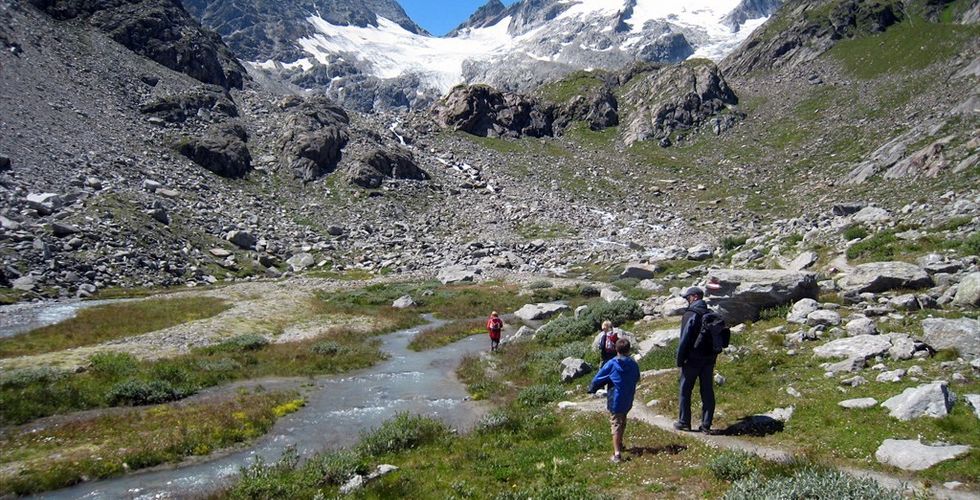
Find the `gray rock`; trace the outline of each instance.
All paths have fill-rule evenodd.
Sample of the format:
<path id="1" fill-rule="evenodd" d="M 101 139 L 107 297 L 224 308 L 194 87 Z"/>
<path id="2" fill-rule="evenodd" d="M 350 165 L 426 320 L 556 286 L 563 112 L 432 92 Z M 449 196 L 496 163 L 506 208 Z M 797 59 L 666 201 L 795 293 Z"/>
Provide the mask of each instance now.
<path id="1" fill-rule="evenodd" d="M 503 340 L 502 343 L 515 342 L 532 339 L 536 331 L 526 326 L 521 326 L 521 328 L 511 336 Z"/>
<path id="2" fill-rule="evenodd" d="M 385 179 L 430 180 L 430 175 L 418 166 L 410 152 L 400 150 L 396 151 L 380 149 L 376 149 L 368 154 L 355 164 L 348 174 L 348 178 L 351 183 L 366 188 L 379 188 Z"/>
<path id="3" fill-rule="evenodd" d="M 607 302 L 612 302 L 624 300 L 627 300 L 627 298 L 622 292 L 608 288 L 602 288 L 600 292 L 600 297 Z"/>
<path id="4" fill-rule="evenodd" d="M 588 306 L 586 305 L 582 305 L 577 307 L 574 309 L 574 318 L 578 319 L 583 314 L 588 310 Z"/>
<path id="5" fill-rule="evenodd" d="M 249 250 L 254 248 L 257 242 L 257 237 L 246 231 L 230 231 L 226 236 L 226 240 L 243 249 Z"/>
<path id="6" fill-rule="evenodd" d="M 786 269 L 793 271 L 802 271 L 809 268 L 815 264 L 819 258 L 818 254 L 812 251 L 804 251 L 785 266 Z"/>
<path id="7" fill-rule="evenodd" d="M 840 217 L 851 215 L 856 213 L 866 207 L 866 204 L 862 203 L 843 203 L 832 206 L 832 215 Z"/>
<path id="8" fill-rule="evenodd" d="M 61 238 L 77 234 L 81 232 L 79 228 L 73 225 L 65 223 L 57 222 L 51 223 L 51 228 L 52 232 L 56 237 Z"/>
<path id="9" fill-rule="evenodd" d="M 926 272 L 917 266 L 903 262 L 875 262 L 856 266 L 843 278 L 837 283 L 847 294 L 854 295 L 867 292 L 877 293 L 895 289 L 912 289 L 928 287 L 933 284 L 932 280 Z"/>
<path id="10" fill-rule="evenodd" d="M 679 297 L 671 297 L 662 304 L 659 309 L 662 315 L 667 317 L 683 315 L 689 305 L 686 299 Z"/>
<path id="11" fill-rule="evenodd" d="M 829 373 L 835 374 L 840 373 L 849 373 L 861 371 L 866 365 L 866 359 L 859 357 L 852 357 L 842 361 L 825 365 L 825 370 Z"/>
<path id="12" fill-rule="evenodd" d="M 878 330 L 876 324 L 872 319 L 865 317 L 859 317 L 850 321 L 845 325 L 845 329 L 848 333 L 849 336 L 868 335 L 874 335 L 878 334 Z"/>
<path id="13" fill-rule="evenodd" d="M 687 260 L 700 261 L 706 260 L 712 257 L 714 253 L 714 247 L 703 243 L 687 249 Z"/>
<path id="14" fill-rule="evenodd" d="M 560 362 L 561 369 L 560 380 L 564 383 L 575 379 L 591 371 L 593 367 L 583 360 L 584 359 L 569 357 L 567 357 Z"/>
<path id="15" fill-rule="evenodd" d="M 639 288 L 646 291 L 656 292 L 663 289 L 663 285 L 651 279 L 646 279 L 640 281 L 637 286 Z"/>
<path id="16" fill-rule="evenodd" d="M 480 269 L 470 268 L 463 266 L 450 266 L 442 269 L 438 272 L 437 279 L 444 284 L 448 284 L 475 281 L 477 277 L 480 273 Z"/>
<path id="17" fill-rule="evenodd" d="M 165 225 L 170 225 L 170 220 L 169 215 L 165 209 L 161 208 L 157 208 L 149 211 L 148 214 L 155 220 Z"/>
<path id="18" fill-rule="evenodd" d="M 952 408 L 956 397 L 948 388 L 948 383 L 944 381 L 937 381 L 931 383 L 908 389 L 897 395 L 883 402 L 881 406 L 890 409 L 889 416 L 905 421 L 926 416 L 934 418 L 944 418 Z"/>
<path id="19" fill-rule="evenodd" d="M 24 275 L 12 281 L 12 288 L 16 290 L 25 291 L 33 291 L 37 285 L 37 281 L 35 277 L 31 275 Z"/>
<path id="20" fill-rule="evenodd" d="M 896 370 L 881 372 L 876 378 L 876 382 L 900 382 L 906 374 L 906 369 L 896 369 Z"/>
<path id="21" fill-rule="evenodd" d="M 0 225 L 3 229 L 12 231 L 16 231 L 20 230 L 21 226 L 19 222 L 9 219 L 6 217 L 0 216 Z"/>
<path id="22" fill-rule="evenodd" d="M 875 457 L 880 463 L 893 466 L 904 470 L 915 471 L 925 470 L 939 463 L 966 455 L 970 450 L 970 446 L 960 445 L 947 445 L 931 446 L 923 444 L 920 440 L 906 440 L 886 439 L 875 453 Z"/>
<path id="23" fill-rule="evenodd" d="M 212 255 L 219 258 L 224 258 L 232 255 L 232 252 L 222 248 L 213 248 L 208 251 Z"/>
<path id="24" fill-rule="evenodd" d="M 819 303 L 815 300 L 811 298 L 804 298 L 799 300 L 795 303 L 788 314 L 786 319 L 789 322 L 801 324 L 806 323 L 807 317 L 810 313 L 817 311 L 819 308 Z"/>
<path id="25" fill-rule="evenodd" d="M 11 161 L 9 157 L 0 156 L 0 172 L 4 172 L 12 170 Z"/>
<path id="26" fill-rule="evenodd" d="M 969 274 L 959 283 L 955 297 L 952 304 L 964 306 L 980 307 L 980 272 L 975 272 Z"/>
<path id="27" fill-rule="evenodd" d="M 963 356 L 969 358 L 980 356 L 980 321 L 969 318 L 950 319 L 934 318 L 928 318 L 922 321 L 923 335 L 922 340 L 935 350 L 948 349 L 955 349 Z"/>
<path id="28" fill-rule="evenodd" d="M 40 193 L 36 194 L 32 193 L 25 197 L 29 207 L 32 208 L 42 215 L 50 215 L 55 211 L 63 207 L 65 202 L 61 195 L 54 193 Z"/>
<path id="29" fill-rule="evenodd" d="M 177 145 L 178 152 L 202 167 L 222 177 L 237 178 L 243 177 L 252 169 L 251 156 L 246 144 L 247 134 L 243 126 L 236 123 L 228 123 L 214 126 L 204 136 L 186 139 Z"/>
<path id="30" fill-rule="evenodd" d="M 856 387 L 867 384 L 867 380 L 862 376 L 858 375 L 850 378 L 841 380 L 840 384 L 845 386 Z"/>
<path id="31" fill-rule="evenodd" d="M 838 326 L 841 322 L 841 317 L 836 311 L 826 310 L 817 310 L 808 314 L 806 320 L 806 324 L 812 326 L 820 325 L 831 326 Z"/>
<path id="32" fill-rule="evenodd" d="M 526 304 L 514 313 L 515 316 L 526 321 L 531 321 L 547 319 L 561 312 L 569 311 L 570 307 L 566 304 L 562 303 L 539 303 L 535 304 Z"/>
<path id="33" fill-rule="evenodd" d="M 972 408 L 975 415 L 980 420 L 980 394 L 968 394 L 964 396 L 964 398 L 968 405 Z"/>
<path id="34" fill-rule="evenodd" d="M 852 399 L 838 402 L 838 405 L 846 409 L 866 409 L 871 408 L 877 405 L 877 401 L 873 398 L 864 398 Z"/>
<path id="35" fill-rule="evenodd" d="M 887 210 L 877 207 L 872 207 L 865 207 L 860 210 L 851 217 L 851 220 L 856 223 L 877 223 L 890 221 L 892 218 L 891 214 Z"/>
<path id="36" fill-rule="evenodd" d="M 912 359 L 916 352 L 916 343 L 909 335 L 901 333 L 895 333 L 887 335 L 892 345 L 892 346 L 888 351 L 888 357 L 894 360 L 905 360 Z"/>
<path id="37" fill-rule="evenodd" d="M 709 304 L 716 305 L 720 314 L 732 325 L 757 319 L 760 310 L 790 303 L 805 298 L 815 298 L 819 291 L 814 273 L 781 270 L 712 270 L 707 277 L 709 281 L 716 280 L 718 286 L 708 298 Z"/>
<path id="38" fill-rule="evenodd" d="M 393 308 L 400 309 L 412 308 L 417 306 L 417 304 L 410 295 L 404 295 L 395 300 L 392 305 Z"/>
<path id="39" fill-rule="evenodd" d="M 628 264 L 620 275 L 620 278 L 650 279 L 654 278 L 658 267 L 654 265 L 635 263 L 633 264 Z"/>
<path id="40" fill-rule="evenodd" d="M 300 272 L 314 265 L 315 263 L 315 259 L 311 254 L 303 252 L 294 255 L 287 259 L 286 263 L 293 272 Z"/>
<path id="41" fill-rule="evenodd" d="M 764 255 L 758 248 L 752 248 L 735 253 L 731 258 L 731 262 L 733 266 L 742 266 L 756 260 L 761 259 Z"/>
<path id="42" fill-rule="evenodd" d="M 280 104 L 290 111 L 283 123 L 282 129 L 276 143 L 280 165 L 292 172 L 295 177 L 305 182 L 314 180 L 334 170 L 341 158 L 342 150 L 349 140 L 349 118 L 346 112 L 326 97 L 317 96 L 305 99 L 287 98 Z"/>
<path id="43" fill-rule="evenodd" d="M 892 346 L 890 339 L 886 337 L 877 335 L 858 335 L 860 336 L 848 337 L 834 340 L 823 345 L 816 347 L 813 352 L 816 357 L 821 358 L 832 358 L 836 357 L 851 358 L 859 358 L 864 360 L 885 354 Z"/>
<path id="44" fill-rule="evenodd" d="M 889 302 L 895 309 L 903 311 L 915 311 L 920 309 L 919 302 L 914 294 L 903 294 L 889 300 Z"/>

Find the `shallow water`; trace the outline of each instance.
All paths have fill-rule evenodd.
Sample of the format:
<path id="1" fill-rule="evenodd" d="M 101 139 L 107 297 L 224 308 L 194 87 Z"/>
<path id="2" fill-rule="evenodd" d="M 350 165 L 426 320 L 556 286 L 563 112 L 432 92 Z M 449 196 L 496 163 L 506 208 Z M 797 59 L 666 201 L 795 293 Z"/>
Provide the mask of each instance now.
<path id="1" fill-rule="evenodd" d="M 489 347 L 484 336 L 478 335 L 439 349 L 418 353 L 408 350 L 407 344 L 421 328 L 411 328 L 380 337 L 383 351 L 391 357 L 370 368 L 352 373 L 315 379 L 315 388 L 306 394 L 307 405 L 298 412 L 281 418 L 266 436 L 259 439 L 252 448 L 209 461 L 173 469 L 152 471 L 84 484 L 38 496 L 51 499 L 98 498 L 176 498 L 199 497 L 229 484 L 242 466 L 252 463 L 260 457 L 268 463 L 277 460 L 288 447 L 295 446 L 300 456 L 306 458 L 318 452 L 353 445 L 362 432 L 372 429 L 401 412 L 433 416 L 460 430 L 469 429 L 482 414 L 480 405 L 468 401 L 464 386 L 455 379 L 454 371 L 464 355 Z M 444 322 L 431 320 L 422 328 L 432 328 Z"/>
<path id="2" fill-rule="evenodd" d="M 110 303 L 120 302 L 120 300 L 102 300 L 92 301 L 72 300 L 61 302 L 49 302 L 29 303 L 9 305 L 0 307 L 0 338 L 6 338 L 73 318 L 80 309 L 102 305 Z"/>

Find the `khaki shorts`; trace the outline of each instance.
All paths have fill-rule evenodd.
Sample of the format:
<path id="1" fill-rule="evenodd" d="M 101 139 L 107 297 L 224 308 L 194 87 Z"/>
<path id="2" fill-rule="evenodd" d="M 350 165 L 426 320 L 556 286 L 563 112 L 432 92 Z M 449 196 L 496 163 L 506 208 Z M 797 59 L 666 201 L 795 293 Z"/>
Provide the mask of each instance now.
<path id="1" fill-rule="evenodd" d="M 610 415 L 611 431 L 614 435 L 618 432 L 622 432 L 625 430 L 627 419 L 627 413 L 612 413 Z"/>

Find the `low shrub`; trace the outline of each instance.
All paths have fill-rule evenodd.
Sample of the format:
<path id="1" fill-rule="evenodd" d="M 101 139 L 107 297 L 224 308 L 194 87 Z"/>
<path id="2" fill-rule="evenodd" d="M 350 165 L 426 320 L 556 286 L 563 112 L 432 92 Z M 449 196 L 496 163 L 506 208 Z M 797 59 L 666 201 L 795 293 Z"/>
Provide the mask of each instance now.
<path id="1" fill-rule="evenodd" d="M 763 321 L 786 318 L 791 309 L 791 305 L 787 304 L 785 305 L 772 307 L 761 309 L 759 313 L 759 320 Z"/>
<path id="2" fill-rule="evenodd" d="M 862 239 L 868 236 L 869 232 L 864 226 L 860 225 L 851 225 L 843 230 L 842 235 L 845 241 L 849 241 L 857 239 Z"/>
<path id="3" fill-rule="evenodd" d="M 197 361 L 197 367 L 206 372 L 228 372 L 238 370 L 242 368 L 242 364 L 233 359 L 227 358 L 219 358 L 217 359 L 201 359 Z"/>
<path id="4" fill-rule="evenodd" d="M 621 325 L 643 317 L 643 310 L 635 300 L 620 300 L 612 302 L 598 302 L 591 305 L 577 318 L 567 315 L 563 315 L 551 321 L 536 333 L 536 338 L 543 343 L 550 344 L 566 343 L 588 337 L 597 332 L 602 322 L 609 319 L 614 325 Z"/>
<path id="5" fill-rule="evenodd" d="M 321 341 L 316 343 L 311 347 L 311 351 L 316 354 L 331 356 L 337 355 L 343 353 L 346 349 L 336 342 L 327 340 L 328 341 Z"/>
<path id="6" fill-rule="evenodd" d="M 522 405 L 528 407 L 537 407 L 561 399 L 564 395 L 564 390 L 561 386 L 554 384 L 541 384 L 537 385 L 533 385 L 521 390 L 517 398 Z"/>
<path id="7" fill-rule="evenodd" d="M 898 500 L 903 498 L 898 492 L 882 488 L 873 479 L 857 478 L 837 470 L 823 470 L 812 468 L 806 468 L 796 473 L 791 477 L 781 477 L 767 479 L 757 474 L 753 474 L 743 479 L 736 481 L 723 498 L 727 500 L 753 500 L 761 498 L 788 499 L 841 500 Z"/>
<path id="8" fill-rule="evenodd" d="M 368 470 L 368 465 L 362 455 L 350 450 L 342 450 L 323 454 L 311 460 L 313 466 L 320 469 L 322 480 L 325 484 L 338 485 L 344 484 L 348 480 L 356 474 L 365 474 Z"/>
<path id="9" fill-rule="evenodd" d="M 561 315 L 548 323 L 536 332 L 536 338 L 541 342 L 547 344 L 565 343 L 586 337 L 595 332 L 596 328 L 591 321 L 583 318 L 575 318 L 569 315 Z"/>
<path id="10" fill-rule="evenodd" d="M 415 448 L 419 446 L 435 442 L 449 435 L 449 429 L 441 422 L 432 418 L 404 413 L 400 413 L 394 418 L 383 423 L 380 427 L 373 431 L 363 435 L 356 450 L 370 456 L 377 456 Z"/>
<path id="11" fill-rule="evenodd" d="M 234 337 L 222 343 L 240 351 L 252 351 L 260 349 L 269 344 L 269 340 L 262 335 L 252 334 L 247 334 Z"/>
<path id="12" fill-rule="evenodd" d="M 741 235 L 736 236 L 727 236 L 722 240 L 721 244 L 722 248 L 726 251 L 730 251 L 741 246 L 745 244 L 748 238 L 747 236 Z"/>
<path id="13" fill-rule="evenodd" d="M 553 284 L 549 281 L 545 280 L 536 280 L 538 281 L 531 282 L 528 286 L 529 289 L 543 289 L 552 288 Z"/>
<path id="14" fill-rule="evenodd" d="M 57 370 L 51 367 L 41 366 L 43 367 L 33 367 L 14 370 L 0 375 L 0 387 L 8 388 L 16 388 L 25 387 L 34 384 L 44 384 L 56 381 L 70 375 L 65 371 Z"/>
<path id="15" fill-rule="evenodd" d="M 966 255 L 980 255 L 980 232 L 974 232 L 965 240 L 961 246 L 961 251 Z"/>
<path id="16" fill-rule="evenodd" d="M 482 417 L 476 426 L 477 432 L 485 433 L 496 432 L 502 430 L 513 430 L 517 427 L 519 423 L 515 421 L 510 412 L 503 409 L 498 408 L 492 410 Z"/>
<path id="17" fill-rule="evenodd" d="M 117 352 L 105 352 L 95 354 L 90 357 L 90 368 L 93 373 L 108 376 L 122 376 L 130 374 L 137 370 L 138 366 L 138 361 L 132 354 Z"/>
<path id="18" fill-rule="evenodd" d="M 736 481 L 748 477 L 757 467 L 757 462 L 755 456 L 747 452 L 734 450 L 729 450 L 721 453 L 708 462 L 708 467 L 717 478 L 729 481 Z"/>
<path id="19" fill-rule="evenodd" d="M 578 291 L 579 294 L 584 297 L 596 297 L 600 295 L 601 291 L 593 285 L 581 285 Z"/>
<path id="20" fill-rule="evenodd" d="M 113 386 L 105 396 L 110 405 L 129 405 L 134 406 L 163 403 L 180 399 L 188 395 L 172 386 L 169 382 L 158 380 L 148 382 L 136 379 L 130 379 Z"/>

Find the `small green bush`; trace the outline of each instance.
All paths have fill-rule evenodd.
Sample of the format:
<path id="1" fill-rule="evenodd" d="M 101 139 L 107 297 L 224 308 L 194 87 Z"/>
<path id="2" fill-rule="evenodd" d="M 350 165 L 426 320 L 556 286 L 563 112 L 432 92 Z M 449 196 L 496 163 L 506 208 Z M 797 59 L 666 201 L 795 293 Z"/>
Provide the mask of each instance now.
<path id="1" fill-rule="evenodd" d="M 475 427 L 477 431 L 483 433 L 495 432 L 501 430 L 516 430 L 519 426 L 519 421 L 507 410 L 498 408 L 492 410 L 482 417 Z"/>
<path id="2" fill-rule="evenodd" d="M 638 302 L 631 300 L 620 300 L 612 302 L 600 302 L 589 306 L 587 310 L 582 314 L 582 318 L 592 323 L 592 329 L 591 334 L 597 332 L 603 321 L 608 320 L 618 326 L 633 321 L 637 320 L 643 317 L 643 311 Z"/>
<path id="3" fill-rule="evenodd" d="M 261 335 L 255 334 L 246 334 L 230 338 L 220 343 L 209 346 L 201 350 L 207 353 L 256 351 L 266 346 L 270 343 L 268 339 Z"/>
<path id="4" fill-rule="evenodd" d="M 748 238 L 749 237 L 742 235 L 737 236 L 728 236 L 724 238 L 721 243 L 722 248 L 726 251 L 730 251 L 741 246 L 745 244 Z"/>
<path id="5" fill-rule="evenodd" d="M 228 372 L 238 370 L 242 368 L 242 364 L 233 359 L 227 358 L 220 358 L 216 359 L 202 359 L 197 362 L 198 367 L 202 370 L 208 372 Z"/>
<path id="6" fill-rule="evenodd" d="M 601 291 L 593 285 L 581 285 L 578 292 L 580 296 L 587 297 L 596 297 L 600 295 Z"/>
<path id="7" fill-rule="evenodd" d="M 980 255 L 980 232 L 974 232 L 967 238 L 961 246 L 961 249 L 964 255 Z"/>
<path id="8" fill-rule="evenodd" d="M 106 399 L 111 406 L 128 405 L 134 406 L 163 403 L 180 399 L 187 395 L 172 386 L 169 382 L 158 380 L 148 382 L 136 379 L 130 379 L 113 386 L 106 395 Z"/>
<path id="9" fill-rule="evenodd" d="M 344 483 L 356 474 L 361 474 L 366 473 L 368 469 L 368 465 L 361 455 L 351 450 L 342 450 L 338 451 L 319 455 L 312 461 L 316 462 L 313 465 L 319 469 L 322 480 L 325 484 L 339 485 Z"/>
<path id="10" fill-rule="evenodd" d="M 562 398 L 564 395 L 564 390 L 561 386 L 552 384 L 541 384 L 539 385 L 533 385 L 521 390 L 518 396 L 518 400 L 523 406 L 530 407 L 537 407 Z"/>
<path id="11" fill-rule="evenodd" d="M 848 259 L 856 259 L 864 257 L 868 257 L 874 260 L 888 260 L 894 258 L 896 253 L 895 244 L 899 241 L 894 232 L 889 230 L 877 233 L 858 242 L 847 248 L 846 255 Z"/>
<path id="12" fill-rule="evenodd" d="M 343 353 L 347 349 L 336 342 L 327 340 L 328 341 L 320 341 L 316 343 L 311 347 L 311 351 L 316 354 L 330 356 L 334 356 Z"/>
<path id="13" fill-rule="evenodd" d="M 400 413 L 394 418 L 383 423 L 380 427 L 373 431 L 363 435 L 357 451 L 370 456 L 378 456 L 410 449 L 423 445 L 435 442 L 449 435 L 449 429 L 441 422 L 431 418 L 418 415 L 410 415 L 406 413 Z"/>
<path id="14" fill-rule="evenodd" d="M 717 478 L 728 481 L 736 481 L 747 477 L 756 469 L 757 465 L 755 456 L 744 451 L 728 450 L 717 455 L 708 463 L 708 467 Z"/>
<path id="15" fill-rule="evenodd" d="M 790 311 L 792 305 L 786 304 L 786 305 L 771 307 L 760 310 L 759 315 L 760 322 L 769 320 L 786 318 Z"/>
<path id="16" fill-rule="evenodd" d="M 903 497 L 898 492 L 882 488 L 874 480 L 866 478 L 857 478 L 836 470 L 821 470 L 813 468 L 807 468 L 797 472 L 791 477 L 779 477 L 772 479 L 767 479 L 757 474 L 753 474 L 743 479 L 736 481 L 723 498 L 729 500 L 784 499 L 844 500 L 899 500 Z"/>
<path id="17" fill-rule="evenodd" d="M 7 388 L 19 388 L 26 387 L 33 384 L 46 384 L 66 377 L 68 372 L 54 369 L 54 368 L 42 366 L 43 367 L 33 367 L 14 370 L 8 373 L 0 374 L 0 387 Z"/>
<path id="18" fill-rule="evenodd" d="M 862 239 L 868 236 L 869 232 L 864 226 L 860 225 L 853 225 L 846 227 L 842 233 L 842 235 L 845 241 L 850 241 L 856 239 Z"/>
<path id="19" fill-rule="evenodd" d="M 136 371 L 138 367 L 138 362 L 135 357 L 127 353 L 115 352 L 105 352 L 95 354 L 90 357 L 91 364 L 90 368 L 92 372 L 109 377 L 116 377 L 128 375 Z"/>
<path id="20" fill-rule="evenodd" d="M 536 332 L 536 337 L 541 343 L 549 344 L 564 343 L 580 339 L 594 333 L 595 329 L 593 323 L 589 320 L 582 318 L 577 319 L 569 315 L 561 315 L 548 323 Z"/>
<path id="21" fill-rule="evenodd" d="M 553 284 L 549 281 L 545 280 L 538 280 L 528 284 L 528 288 L 533 290 L 536 289 L 543 289 L 552 288 Z"/>

